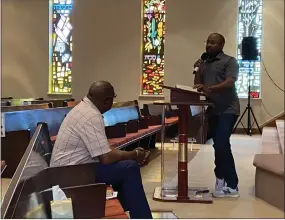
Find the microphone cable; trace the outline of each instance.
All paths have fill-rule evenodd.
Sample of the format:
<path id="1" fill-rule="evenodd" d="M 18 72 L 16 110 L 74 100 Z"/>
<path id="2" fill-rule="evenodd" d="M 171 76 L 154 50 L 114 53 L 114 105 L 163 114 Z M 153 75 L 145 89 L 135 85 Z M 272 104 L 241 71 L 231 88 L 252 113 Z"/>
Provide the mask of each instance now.
<path id="1" fill-rule="evenodd" d="M 265 71 L 271 81 L 277 88 L 283 92 L 284 92 L 284 89 L 280 88 L 274 81 L 268 72 L 267 68 L 266 67 L 262 56 L 260 52 L 259 56 L 260 55 L 262 67 Z M 273 117 L 276 117 L 271 114 L 269 112 L 264 104 L 262 99 L 261 98 L 261 103 L 266 112 L 270 117 L 275 118 Z"/>
<path id="2" fill-rule="evenodd" d="M 263 57 L 262 57 L 260 52 L 261 63 L 263 68 L 271 81 L 277 88 L 283 92 L 284 92 L 284 89 L 280 88 L 274 81 L 268 72 L 266 67 L 264 63 Z"/>

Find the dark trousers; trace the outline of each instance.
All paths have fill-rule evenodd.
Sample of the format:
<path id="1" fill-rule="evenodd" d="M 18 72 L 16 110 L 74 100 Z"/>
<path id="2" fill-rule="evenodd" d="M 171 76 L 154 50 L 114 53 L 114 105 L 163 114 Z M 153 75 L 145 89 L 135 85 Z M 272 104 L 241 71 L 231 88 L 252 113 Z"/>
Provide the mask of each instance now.
<path id="1" fill-rule="evenodd" d="M 96 174 L 96 182 L 105 183 L 108 185 L 112 185 L 113 189 L 118 192 L 118 198 L 123 207 L 125 211 L 129 211 L 131 218 L 147 219 L 151 219 L 152 217 L 151 211 L 147 200 L 145 194 L 142 182 L 140 171 L 140 167 L 136 161 L 130 160 L 124 160 L 111 164 L 105 165 L 100 163 L 97 167 Z"/>
<path id="2" fill-rule="evenodd" d="M 236 172 L 234 159 L 232 154 L 230 142 L 230 137 L 234 126 L 237 120 L 238 116 L 233 114 L 223 114 L 221 115 L 209 115 L 209 131 L 214 143 L 213 145 L 215 153 L 215 173 L 216 177 L 220 179 L 224 179 L 228 186 L 234 189 L 238 186 L 238 177 Z"/>

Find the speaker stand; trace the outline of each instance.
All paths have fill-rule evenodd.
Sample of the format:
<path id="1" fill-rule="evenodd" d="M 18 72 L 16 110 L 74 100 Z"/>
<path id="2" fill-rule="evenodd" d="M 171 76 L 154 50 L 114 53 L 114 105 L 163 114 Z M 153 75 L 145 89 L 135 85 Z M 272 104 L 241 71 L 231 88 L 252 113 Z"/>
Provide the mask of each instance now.
<path id="1" fill-rule="evenodd" d="M 233 134 L 236 130 L 236 129 L 240 123 L 241 123 L 247 135 L 251 136 L 252 134 L 252 129 L 255 122 L 260 133 L 261 134 L 262 132 L 260 128 L 258 123 L 251 106 L 251 99 L 250 97 L 251 89 L 250 74 L 248 74 L 249 83 L 248 84 L 248 102 L 247 106 L 244 111 L 243 113 L 236 124 L 236 125 L 233 130 Z M 246 128 L 242 122 L 242 120 L 246 113 L 247 113 L 247 126 Z M 251 122 L 251 115 L 252 115 L 254 120 L 252 125 Z"/>

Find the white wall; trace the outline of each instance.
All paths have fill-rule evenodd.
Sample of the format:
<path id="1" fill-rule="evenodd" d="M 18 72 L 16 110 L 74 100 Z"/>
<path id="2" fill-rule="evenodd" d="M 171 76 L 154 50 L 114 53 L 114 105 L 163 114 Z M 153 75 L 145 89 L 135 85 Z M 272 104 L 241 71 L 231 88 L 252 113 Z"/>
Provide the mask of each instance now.
<path id="1" fill-rule="evenodd" d="M 73 64 L 73 97 L 78 99 L 85 95 L 91 83 L 95 80 L 108 80 L 114 84 L 118 96 L 117 101 L 138 99 L 140 91 L 141 55 L 141 0 L 75 0 L 73 19 L 74 28 L 73 37 L 74 41 Z M 3 0 L 2 21 L 2 38 L 3 49 L 2 83 L 3 87 L 2 96 L 26 97 L 45 97 L 48 89 L 48 0 Z M 236 51 L 237 0 L 167 0 L 165 59 L 165 84 L 172 85 L 176 83 L 193 85 L 192 65 L 204 50 L 204 41 L 210 32 L 221 32 L 226 38 L 225 52 L 234 56 Z M 266 66 L 270 74 L 280 87 L 284 88 L 284 0 L 264 0 L 264 22 L 263 47 L 262 51 Z M 264 72 L 262 78 L 262 100 L 271 114 L 275 115 L 284 110 L 284 93 L 279 92 L 270 81 Z M 260 123 L 270 118 L 262 108 L 260 100 L 254 100 L 254 110 Z M 140 97 L 140 103 L 153 100 L 149 98 Z M 242 112 L 246 104 L 245 100 L 241 100 Z"/>
<path id="2" fill-rule="evenodd" d="M 140 0 L 112 0 L 108 1 L 96 0 L 77 0 L 74 10 L 73 18 L 74 30 L 73 35 L 74 39 L 73 68 L 73 95 L 76 99 L 81 98 L 86 94 L 89 87 L 94 80 L 106 80 L 111 82 L 114 86 L 119 100 L 132 100 L 137 99 L 140 89 L 139 85 L 141 68 L 140 65 L 141 19 L 140 9 L 141 5 Z"/>
<path id="3" fill-rule="evenodd" d="M 16 98 L 45 97 L 48 91 L 48 69 L 49 65 L 48 56 L 49 56 L 48 49 L 49 48 L 48 41 L 49 37 L 48 26 L 49 17 L 48 10 L 48 1 L 44 0 L 2 0 L 2 82 L 2 96 L 4 97 L 11 96 Z"/>

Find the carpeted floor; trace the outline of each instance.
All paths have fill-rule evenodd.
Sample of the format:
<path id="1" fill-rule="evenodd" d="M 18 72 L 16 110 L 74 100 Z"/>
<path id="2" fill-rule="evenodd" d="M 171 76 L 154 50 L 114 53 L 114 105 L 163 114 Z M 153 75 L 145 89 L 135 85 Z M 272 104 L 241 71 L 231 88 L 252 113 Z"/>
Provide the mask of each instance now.
<path id="1" fill-rule="evenodd" d="M 156 186 L 160 186 L 160 178 L 161 156 L 157 157 L 150 162 L 148 166 L 142 168 L 142 174 L 145 191 L 152 210 L 171 210 L 180 218 L 284 218 L 284 213 L 276 208 L 271 206 L 263 201 L 254 197 L 254 189 L 255 167 L 252 165 L 254 154 L 260 152 L 260 136 L 255 136 L 251 137 L 240 135 L 233 135 L 231 139 L 232 149 L 236 163 L 236 167 L 239 177 L 240 198 L 236 199 L 214 199 L 213 204 L 202 204 L 157 202 L 152 199 L 153 191 Z M 189 186 L 204 186 L 208 187 L 212 190 L 214 186 L 215 177 L 213 172 L 214 166 L 213 150 L 210 142 L 201 146 L 197 145 L 193 148 L 201 150 L 189 151 L 189 161 L 188 165 L 189 175 Z M 177 146 L 173 149 L 172 144 L 166 144 L 165 159 L 165 180 L 166 184 L 177 184 Z M 160 143 L 156 146 L 160 148 Z"/>

